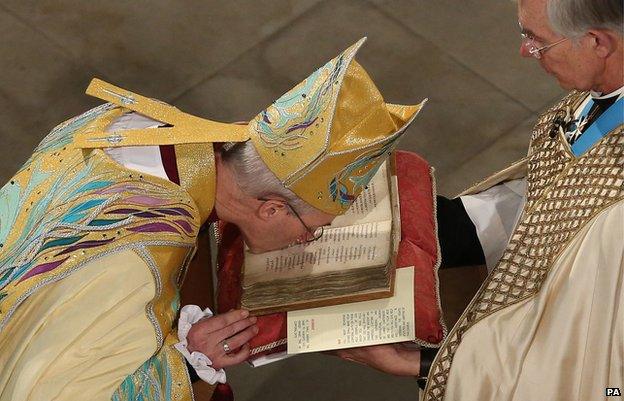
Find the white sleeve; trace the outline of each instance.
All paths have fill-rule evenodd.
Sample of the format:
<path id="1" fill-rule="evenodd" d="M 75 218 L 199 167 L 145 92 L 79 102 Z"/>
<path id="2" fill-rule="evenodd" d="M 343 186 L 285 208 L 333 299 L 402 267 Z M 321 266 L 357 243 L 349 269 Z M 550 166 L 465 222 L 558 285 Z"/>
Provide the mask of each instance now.
<path id="1" fill-rule="evenodd" d="M 502 183 L 478 194 L 462 196 L 461 200 L 471 220 L 475 226 L 484 254 L 488 271 L 492 270 L 501 257 L 508 243 L 524 205 L 525 201 L 526 179 L 519 179 Z"/>
<path id="2" fill-rule="evenodd" d="M 122 147 L 108 148 L 104 149 L 108 156 L 118 163 L 125 167 L 144 173 L 166 179 L 168 178 L 163 165 L 159 147 L 157 146 L 130 146 L 128 147 Z M 114 121 L 106 130 L 107 132 L 120 131 L 131 129 L 136 129 L 155 128 L 163 124 L 140 114 L 132 112 L 123 115 Z"/>
<path id="3" fill-rule="evenodd" d="M 213 315 L 211 310 L 207 308 L 202 311 L 197 305 L 186 305 L 181 309 L 178 324 L 178 336 L 179 342 L 173 346 L 182 354 L 189 364 L 193 367 L 200 379 L 212 385 L 218 383 L 226 383 L 226 374 L 223 369 L 215 370 L 212 366 L 212 361 L 203 353 L 196 351 L 191 353 L 188 349 L 188 342 L 187 337 L 192 325 L 205 318 L 211 318 Z"/>

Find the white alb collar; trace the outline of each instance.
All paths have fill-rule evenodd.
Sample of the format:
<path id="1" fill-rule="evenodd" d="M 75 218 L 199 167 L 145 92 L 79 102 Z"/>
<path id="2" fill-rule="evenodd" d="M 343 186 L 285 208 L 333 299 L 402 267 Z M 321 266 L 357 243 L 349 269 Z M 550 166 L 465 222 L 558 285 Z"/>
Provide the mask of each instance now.
<path id="1" fill-rule="evenodd" d="M 610 98 L 616 96 L 620 99 L 624 93 L 624 86 L 623 86 L 607 94 L 603 94 L 599 92 L 591 91 L 590 92 L 591 98 L 595 100 L 605 99 Z"/>

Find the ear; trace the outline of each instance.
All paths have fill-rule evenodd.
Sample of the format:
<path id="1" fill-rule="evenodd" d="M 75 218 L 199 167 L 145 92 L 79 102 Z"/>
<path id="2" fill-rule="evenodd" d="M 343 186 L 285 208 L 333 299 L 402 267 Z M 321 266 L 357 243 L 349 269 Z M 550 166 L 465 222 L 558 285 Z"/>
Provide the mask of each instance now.
<path id="1" fill-rule="evenodd" d="M 612 32 L 608 30 L 598 29 L 588 30 L 588 37 L 592 40 L 591 45 L 597 56 L 605 59 L 609 57 L 612 53 L 616 51 L 618 43 L 618 39 L 616 35 Z"/>
<path id="2" fill-rule="evenodd" d="M 258 202 L 262 202 L 257 211 L 258 215 L 262 220 L 266 220 L 273 219 L 284 216 L 288 213 L 288 207 L 284 201 L 280 200 L 270 199 L 272 200 L 260 201 Z"/>

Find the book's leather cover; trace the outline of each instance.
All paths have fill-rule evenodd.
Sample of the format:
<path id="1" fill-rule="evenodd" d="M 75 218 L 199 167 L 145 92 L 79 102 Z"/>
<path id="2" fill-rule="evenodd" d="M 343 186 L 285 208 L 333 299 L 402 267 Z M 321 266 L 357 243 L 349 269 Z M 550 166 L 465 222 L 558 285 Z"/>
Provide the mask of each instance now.
<path id="1" fill-rule="evenodd" d="M 437 236 L 437 229 L 435 213 L 435 183 L 433 177 L 433 170 L 427 162 L 414 153 L 399 150 L 396 154 L 396 170 L 400 203 L 401 235 L 396 264 L 397 268 L 415 266 L 414 282 L 416 343 L 422 346 L 434 347 L 439 346 L 446 334 L 446 328 L 443 321 L 439 295 L 438 269 L 440 262 L 440 252 Z M 232 224 L 221 224 L 219 228 L 217 303 L 217 311 L 221 313 L 237 307 L 241 296 L 241 270 L 243 263 L 243 242 L 239 230 Z M 252 353 L 251 359 L 276 352 L 280 352 L 286 349 L 286 313 L 275 313 L 258 317 L 259 334 L 250 341 Z"/>

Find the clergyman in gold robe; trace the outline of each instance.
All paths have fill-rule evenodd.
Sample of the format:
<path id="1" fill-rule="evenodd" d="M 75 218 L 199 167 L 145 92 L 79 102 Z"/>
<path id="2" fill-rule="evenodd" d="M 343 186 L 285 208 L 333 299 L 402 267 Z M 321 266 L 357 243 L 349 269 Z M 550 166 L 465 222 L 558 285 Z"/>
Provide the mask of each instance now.
<path id="1" fill-rule="evenodd" d="M 86 92 L 108 102 L 54 128 L 14 177 L 0 189 L 0 400 L 193 400 L 189 372 L 212 385 L 227 381 L 222 368 L 244 361 L 249 355 L 248 341 L 258 330 L 246 312 L 237 310 L 214 317 L 197 307 L 181 311 L 181 325 L 175 327 L 180 306 L 180 287 L 193 257 L 200 227 L 218 218 L 238 225 L 251 251 L 260 252 L 316 239 L 321 228 L 347 209 L 392 150 L 421 107 L 386 104 L 367 73 L 354 59 L 363 39 L 323 66 L 245 125 L 219 123 L 184 113 L 177 108 L 95 79 Z"/>
<path id="2" fill-rule="evenodd" d="M 442 266 L 483 263 L 488 267 L 489 275 L 437 352 L 411 350 L 397 346 L 381 346 L 341 351 L 340 355 L 390 373 L 425 377 L 424 401 L 522 401 L 545 400 L 580 401 L 604 399 L 608 392 L 616 394 L 624 388 L 624 176 L 624 8 L 621 0 L 518 0 L 518 20 L 521 32 L 520 55 L 539 65 L 570 93 L 539 117 L 532 133 L 527 156 L 469 189 L 454 199 L 438 199 L 438 230 L 442 251 Z"/>

